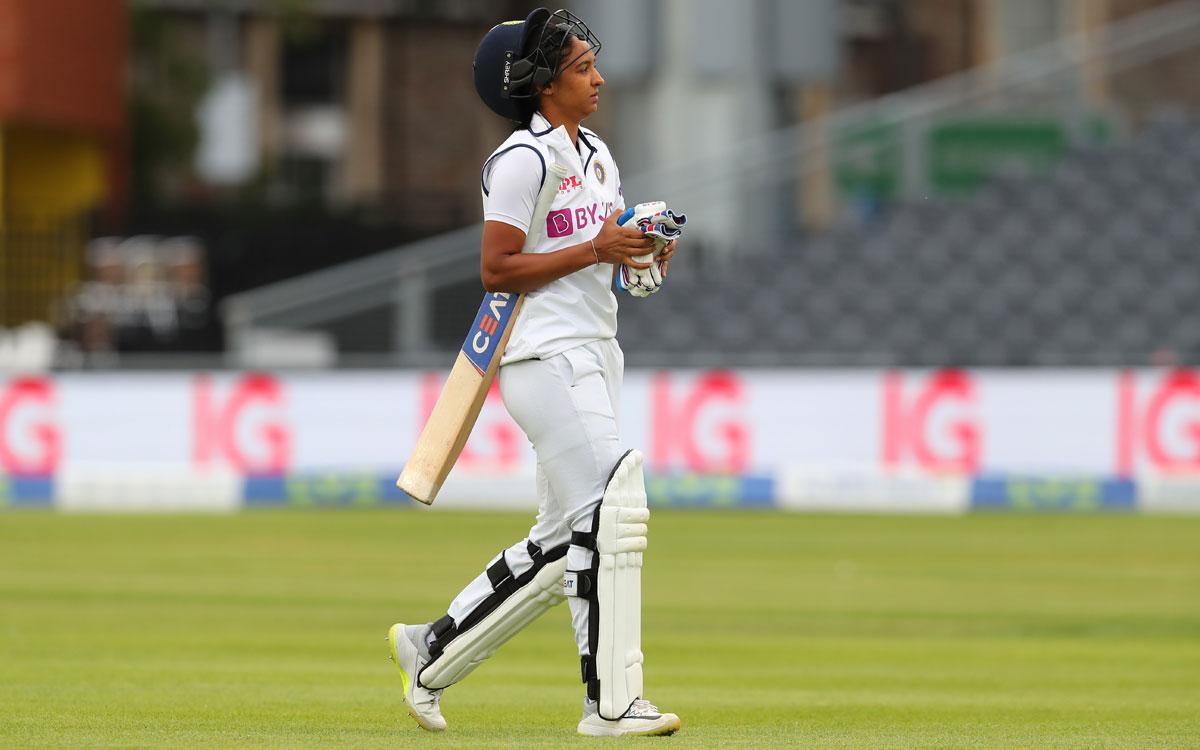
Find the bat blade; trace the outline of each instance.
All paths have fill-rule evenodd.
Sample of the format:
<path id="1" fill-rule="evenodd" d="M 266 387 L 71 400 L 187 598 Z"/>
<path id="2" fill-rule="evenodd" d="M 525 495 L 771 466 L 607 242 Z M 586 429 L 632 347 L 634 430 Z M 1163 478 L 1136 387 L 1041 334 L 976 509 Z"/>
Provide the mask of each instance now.
<path id="1" fill-rule="evenodd" d="M 461 452 L 477 419 L 498 368 L 501 358 L 525 295 L 490 293 L 485 296 L 473 326 L 455 362 L 412 453 L 397 482 L 399 488 L 421 503 L 431 504 Z"/>
<path id="2" fill-rule="evenodd" d="M 525 296 L 492 291 L 486 295 L 448 378 L 422 431 L 413 452 L 396 483 L 399 488 L 415 499 L 428 505 L 432 503 L 467 441 L 498 370 L 501 359 Z M 551 164 L 539 194 L 523 249 L 525 253 L 536 247 L 545 229 L 546 219 L 562 178 L 568 175 L 567 169 L 559 164 Z"/>

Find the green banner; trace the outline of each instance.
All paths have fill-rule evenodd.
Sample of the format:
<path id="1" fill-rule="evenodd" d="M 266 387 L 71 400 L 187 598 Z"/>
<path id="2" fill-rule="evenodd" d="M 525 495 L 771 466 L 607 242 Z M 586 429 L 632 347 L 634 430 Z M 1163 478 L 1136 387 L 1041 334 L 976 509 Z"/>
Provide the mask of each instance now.
<path id="1" fill-rule="evenodd" d="M 999 173 L 1008 169 L 1033 174 L 1044 173 L 1064 157 L 1072 146 L 1102 144 L 1111 141 L 1111 120 L 1099 114 L 1088 114 L 1081 123 L 1056 114 L 1040 115 L 987 114 L 941 118 L 912 140 L 925 147 L 918 167 L 922 172 L 913 183 L 932 194 L 947 195 L 968 194 Z M 885 201 L 900 197 L 906 182 L 903 128 L 921 125 L 872 122 L 847 128 L 836 136 L 833 161 L 834 180 L 843 199 L 850 201 L 867 199 Z"/>

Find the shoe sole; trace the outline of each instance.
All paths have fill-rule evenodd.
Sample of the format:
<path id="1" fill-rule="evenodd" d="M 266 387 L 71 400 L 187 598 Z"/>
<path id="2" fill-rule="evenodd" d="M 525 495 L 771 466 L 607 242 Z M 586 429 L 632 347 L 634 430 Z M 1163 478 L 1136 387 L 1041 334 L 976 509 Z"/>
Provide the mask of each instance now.
<path id="1" fill-rule="evenodd" d="M 577 734 L 581 736 L 604 737 L 633 736 L 649 737 L 650 736 L 670 736 L 677 732 L 681 729 L 681 721 L 677 717 L 675 721 L 664 726 L 644 731 L 628 731 L 586 732 L 581 729 L 577 729 Z"/>
<path id="2" fill-rule="evenodd" d="M 389 645 L 389 657 L 395 665 L 401 677 L 403 688 L 403 698 L 407 712 L 417 723 L 422 729 L 432 732 L 444 731 L 444 727 L 436 727 L 429 724 L 418 714 L 410 702 L 411 679 L 415 679 L 415 675 L 410 677 L 402 665 L 399 655 L 400 640 L 403 636 L 403 623 L 397 623 L 390 628 L 386 639 Z M 404 637 L 404 644 L 409 643 Z"/>

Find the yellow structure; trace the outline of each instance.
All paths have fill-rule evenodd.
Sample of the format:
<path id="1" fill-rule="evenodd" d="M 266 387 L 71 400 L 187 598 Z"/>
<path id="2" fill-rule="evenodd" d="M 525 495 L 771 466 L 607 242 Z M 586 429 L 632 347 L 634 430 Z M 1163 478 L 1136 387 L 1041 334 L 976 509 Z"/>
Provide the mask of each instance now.
<path id="1" fill-rule="evenodd" d="M 0 170 L 5 183 L 0 189 L 5 204 L 5 214 L 20 224 L 32 227 L 50 225 L 88 213 L 101 204 L 106 195 L 106 151 L 96 139 L 86 135 L 18 125 L 2 127 L 3 140 L 0 144 Z"/>
<path id="2" fill-rule="evenodd" d="M 87 136 L 21 125 L 0 123 L 0 326 L 13 326 L 27 321 L 51 319 L 55 302 L 81 278 L 88 223 L 106 196 L 105 168 L 106 154 L 102 147 Z"/>
<path id="3" fill-rule="evenodd" d="M 84 248 L 90 224 L 103 208 L 114 201 L 113 174 L 114 151 L 123 138 L 124 114 L 125 7 L 121 0 L 94 0 L 82 5 L 72 0 L 0 0 L 0 61 L 0 218 L 0 328 L 52 317 L 55 304 L 82 277 Z"/>

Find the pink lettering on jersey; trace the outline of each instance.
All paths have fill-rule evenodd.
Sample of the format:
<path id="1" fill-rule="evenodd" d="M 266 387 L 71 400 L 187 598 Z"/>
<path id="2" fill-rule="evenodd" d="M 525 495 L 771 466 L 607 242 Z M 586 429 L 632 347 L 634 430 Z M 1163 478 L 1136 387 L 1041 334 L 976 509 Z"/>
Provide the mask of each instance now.
<path id="1" fill-rule="evenodd" d="M 566 208 L 550 211 L 547 215 L 546 234 L 547 238 L 562 238 L 591 225 L 600 224 L 613 212 L 614 207 L 612 203 L 607 202 L 602 205 L 598 203 L 594 203 L 589 206 L 572 209 Z"/>

